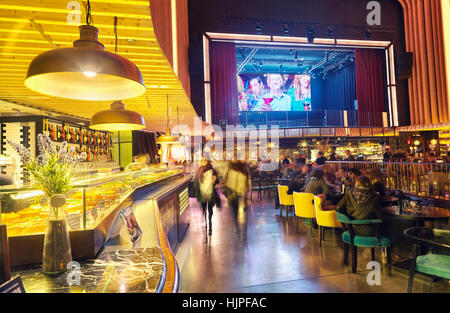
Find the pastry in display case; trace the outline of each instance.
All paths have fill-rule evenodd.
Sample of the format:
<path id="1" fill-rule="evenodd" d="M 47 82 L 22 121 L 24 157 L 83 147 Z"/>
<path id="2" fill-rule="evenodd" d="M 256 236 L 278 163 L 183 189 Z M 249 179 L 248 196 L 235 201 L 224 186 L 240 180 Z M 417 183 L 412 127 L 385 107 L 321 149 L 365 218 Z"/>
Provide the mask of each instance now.
<path id="1" fill-rule="evenodd" d="M 183 170 L 179 169 L 155 168 L 157 169 L 145 169 L 137 171 L 101 174 L 94 175 L 90 178 L 74 183 L 73 189 L 69 192 L 64 208 L 69 226 L 71 230 L 86 230 L 94 228 L 137 188 L 180 174 Z M 23 236 L 44 233 L 46 228 L 49 209 L 45 195 L 39 190 L 28 188 L 11 188 L 12 186 L 0 187 L 1 215 L 1 223 L 7 225 L 8 237 Z"/>

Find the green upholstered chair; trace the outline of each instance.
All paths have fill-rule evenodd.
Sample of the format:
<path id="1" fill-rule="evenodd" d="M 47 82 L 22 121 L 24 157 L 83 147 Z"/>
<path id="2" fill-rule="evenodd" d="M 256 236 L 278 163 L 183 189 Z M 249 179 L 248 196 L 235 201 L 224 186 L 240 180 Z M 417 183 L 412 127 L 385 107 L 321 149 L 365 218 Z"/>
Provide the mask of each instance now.
<path id="1" fill-rule="evenodd" d="M 411 292 L 415 273 L 417 272 L 434 277 L 450 280 L 450 255 L 443 254 L 441 253 L 450 252 L 450 230 L 441 230 L 425 227 L 413 227 L 405 230 L 404 235 L 409 239 L 413 241 L 413 253 L 414 255 L 410 263 L 410 276 L 409 278 L 407 292 Z M 431 254 L 420 255 L 420 252 L 424 246 L 431 248 Z"/>
<path id="2" fill-rule="evenodd" d="M 389 238 L 379 236 L 379 227 L 376 227 L 376 236 L 363 236 L 355 235 L 353 228 L 353 225 L 362 225 L 373 224 L 381 227 L 382 221 L 381 219 L 365 220 L 352 220 L 346 215 L 340 212 L 337 212 L 337 218 L 343 226 L 344 230 L 342 234 L 342 238 L 345 244 L 344 247 L 344 264 L 348 265 L 348 254 L 351 247 L 352 253 L 352 272 L 356 274 L 357 264 L 357 247 L 371 248 L 372 256 L 372 260 L 375 261 L 375 248 L 379 247 L 386 248 L 388 264 L 389 266 L 389 275 L 391 272 L 391 257 L 390 242 Z"/>

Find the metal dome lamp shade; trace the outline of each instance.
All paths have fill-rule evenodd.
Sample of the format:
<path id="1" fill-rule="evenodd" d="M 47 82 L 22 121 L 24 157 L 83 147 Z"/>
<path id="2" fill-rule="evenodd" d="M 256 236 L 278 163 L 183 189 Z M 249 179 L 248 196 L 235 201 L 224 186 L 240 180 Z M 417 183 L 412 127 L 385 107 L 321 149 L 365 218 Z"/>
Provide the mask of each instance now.
<path id="1" fill-rule="evenodd" d="M 168 95 L 166 96 L 167 110 L 167 128 L 165 134 L 157 138 L 156 143 L 159 144 L 175 144 L 179 142 L 179 138 L 175 136 L 172 136 L 169 126 L 169 122 L 168 103 Z"/>
<path id="2" fill-rule="evenodd" d="M 111 109 L 98 112 L 91 118 L 90 128 L 95 130 L 112 131 L 140 130 L 141 129 L 146 128 L 145 120 L 140 114 L 135 111 L 125 110 L 125 105 L 120 101 L 114 101 L 111 105 Z"/>
<path id="3" fill-rule="evenodd" d="M 79 26 L 80 39 L 76 40 L 71 48 L 59 48 L 44 52 L 33 59 L 29 66 L 27 76 L 24 83 L 27 88 L 46 95 L 69 99 L 98 101 L 107 100 L 118 100 L 141 96 L 146 90 L 141 72 L 134 63 L 123 57 L 104 50 L 104 45 L 98 41 L 98 29 L 90 25 L 90 6 L 88 1 L 86 25 Z"/>

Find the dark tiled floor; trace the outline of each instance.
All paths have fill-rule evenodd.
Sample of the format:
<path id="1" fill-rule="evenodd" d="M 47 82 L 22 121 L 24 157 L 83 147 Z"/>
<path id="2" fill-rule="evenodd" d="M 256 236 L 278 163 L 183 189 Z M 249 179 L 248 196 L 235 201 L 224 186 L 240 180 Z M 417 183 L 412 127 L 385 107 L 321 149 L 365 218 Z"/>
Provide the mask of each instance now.
<path id="1" fill-rule="evenodd" d="M 285 217 L 279 218 L 279 210 L 275 210 L 271 199 L 259 200 L 254 197 L 250 207 L 245 211 L 241 209 L 236 222 L 225 200 L 222 208 L 214 208 L 212 236 L 207 236 L 201 208 L 195 199 L 190 199 L 191 223 L 188 232 L 177 253 L 177 259 L 181 273 L 181 292 L 268 292 L 272 293 L 279 292 L 287 293 L 298 292 L 406 292 L 407 276 L 404 272 L 393 270 L 392 276 L 387 276 L 387 270 L 382 266 L 381 285 L 370 286 L 366 281 L 369 270 L 365 268 L 370 260 L 370 249 L 358 249 L 358 270 L 356 274 L 351 273 L 351 266 L 342 265 L 343 249 L 339 234 L 327 229 L 324 245 L 320 248 L 316 229 L 311 234 L 304 221 L 300 221 L 298 234 L 292 215 L 287 222 Z M 438 281 L 434 285 L 416 278 L 413 292 L 450 292 L 450 287 L 447 281 Z M 381 264 L 381 250 L 376 250 L 376 258 Z"/>

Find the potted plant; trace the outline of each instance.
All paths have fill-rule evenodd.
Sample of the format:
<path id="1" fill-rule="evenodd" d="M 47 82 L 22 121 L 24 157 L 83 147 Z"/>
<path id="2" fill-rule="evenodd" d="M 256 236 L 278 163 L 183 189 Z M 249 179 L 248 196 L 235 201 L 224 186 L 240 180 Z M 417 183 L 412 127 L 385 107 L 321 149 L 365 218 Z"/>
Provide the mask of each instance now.
<path id="1" fill-rule="evenodd" d="M 8 143 L 19 153 L 25 170 L 27 170 L 33 179 L 36 187 L 44 192 L 48 199 L 49 213 L 44 241 L 42 271 L 47 274 L 58 274 L 66 271 L 66 266 L 72 259 L 68 228 L 63 208 L 66 201 L 66 194 L 72 188 L 71 183 L 73 175 L 73 169 L 78 162 L 85 159 L 85 153 L 75 157 L 73 147 L 68 148 L 67 142 L 63 142 L 60 147 L 57 147 L 47 134 L 38 134 L 37 144 L 39 153 L 38 157 L 32 157 L 30 150 L 22 145 L 8 140 Z"/>

